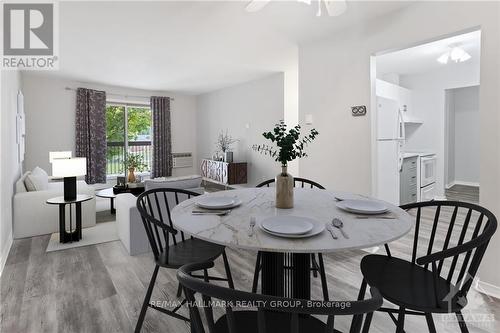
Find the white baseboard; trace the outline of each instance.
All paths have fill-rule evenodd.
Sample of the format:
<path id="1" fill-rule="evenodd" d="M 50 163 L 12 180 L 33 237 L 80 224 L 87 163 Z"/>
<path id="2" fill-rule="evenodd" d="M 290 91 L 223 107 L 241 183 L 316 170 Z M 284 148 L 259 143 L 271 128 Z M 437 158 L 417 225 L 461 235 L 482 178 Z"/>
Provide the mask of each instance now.
<path id="1" fill-rule="evenodd" d="M 445 185 L 445 189 L 449 189 L 455 185 L 455 181 L 453 181 Z"/>
<path id="2" fill-rule="evenodd" d="M 450 183 L 446 185 L 447 190 L 448 189 L 455 185 L 461 185 L 474 187 L 478 187 L 481 185 L 477 182 L 471 182 L 455 180 Z"/>
<path id="3" fill-rule="evenodd" d="M 481 293 L 482 293 L 495 298 L 500 299 L 500 287 L 485 282 L 478 279 L 477 279 L 475 283 L 474 284 L 474 289 Z"/>
<path id="4" fill-rule="evenodd" d="M 13 238 L 12 231 L 7 238 L 7 242 L 5 245 L 3 249 L 1 249 L 0 256 L 0 276 L 2 275 L 3 269 L 6 263 L 8 255 L 10 251 L 10 249 L 13 243 Z"/>

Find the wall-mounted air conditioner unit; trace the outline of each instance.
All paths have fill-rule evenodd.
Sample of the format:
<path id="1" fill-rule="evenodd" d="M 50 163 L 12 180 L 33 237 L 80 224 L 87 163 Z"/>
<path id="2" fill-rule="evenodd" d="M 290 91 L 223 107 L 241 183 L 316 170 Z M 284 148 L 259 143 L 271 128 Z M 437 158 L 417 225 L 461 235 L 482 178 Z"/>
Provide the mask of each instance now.
<path id="1" fill-rule="evenodd" d="M 192 167 L 193 165 L 193 160 L 192 153 L 188 152 L 189 153 L 174 153 L 172 154 L 173 160 L 173 168 L 179 168 Z"/>

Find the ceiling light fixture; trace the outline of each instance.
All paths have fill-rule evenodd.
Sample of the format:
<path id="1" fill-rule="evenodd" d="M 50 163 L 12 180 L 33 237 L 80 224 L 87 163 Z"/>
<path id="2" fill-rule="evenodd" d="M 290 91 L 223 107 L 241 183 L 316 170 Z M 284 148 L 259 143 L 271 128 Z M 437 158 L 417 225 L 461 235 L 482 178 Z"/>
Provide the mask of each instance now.
<path id="1" fill-rule="evenodd" d="M 450 60 L 456 63 L 463 62 L 467 61 L 467 60 L 471 59 L 471 55 L 466 52 L 462 47 L 458 46 L 452 46 L 449 51 L 448 51 L 440 56 L 437 60 L 439 62 L 443 64 L 447 64 Z"/>

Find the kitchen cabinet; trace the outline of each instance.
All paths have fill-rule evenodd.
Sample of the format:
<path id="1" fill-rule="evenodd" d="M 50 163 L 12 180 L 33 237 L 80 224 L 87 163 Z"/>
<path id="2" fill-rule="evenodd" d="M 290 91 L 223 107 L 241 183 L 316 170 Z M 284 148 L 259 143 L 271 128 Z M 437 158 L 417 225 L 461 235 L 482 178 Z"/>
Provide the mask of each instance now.
<path id="1" fill-rule="evenodd" d="M 411 114 L 413 113 L 412 106 L 412 95 L 411 91 L 405 88 L 401 87 L 398 86 L 398 92 L 399 98 L 398 100 L 400 105 L 400 109 L 406 114 Z"/>
<path id="2" fill-rule="evenodd" d="M 399 107 L 401 111 L 405 114 L 413 114 L 412 105 L 412 91 L 410 90 L 395 84 L 378 79 L 376 81 L 376 95 L 382 97 L 398 101 Z"/>
<path id="3" fill-rule="evenodd" d="M 417 170 L 418 156 L 411 156 L 403 159 L 402 167 L 400 173 L 400 205 L 417 202 L 418 183 L 417 180 Z"/>

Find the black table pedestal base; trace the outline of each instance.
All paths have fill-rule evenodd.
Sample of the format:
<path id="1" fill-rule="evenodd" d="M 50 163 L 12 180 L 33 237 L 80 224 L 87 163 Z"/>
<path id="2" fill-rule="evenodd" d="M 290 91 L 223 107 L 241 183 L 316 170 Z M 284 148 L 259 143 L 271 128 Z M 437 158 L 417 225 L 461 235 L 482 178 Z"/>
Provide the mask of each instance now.
<path id="1" fill-rule="evenodd" d="M 285 297 L 304 299 L 310 299 L 310 261 L 311 255 L 304 253 L 286 253 L 262 252 L 262 293 L 264 294 Z"/>
<path id="2" fill-rule="evenodd" d="M 80 241 L 82 238 L 82 221 L 81 202 L 75 202 L 76 210 L 76 222 L 74 231 L 72 228 L 72 208 L 71 203 L 68 203 L 70 209 L 69 213 L 70 231 L 66 231 L 66 222 L 65 224 L 66 216 L 66 203 L 59 204 L 59 231 L 60 243 L 64 243 Z"/>
<path id="3" fill-rule="evenodd" d="M 112 215 L 116 215 L 116 210 L 114 206 L 114 198 L 110 198 L 110 211 Z"/>
<path id="4" fill-rule="evenodd" d="M 75 242 L 81 240 L 81 233 L 75 230 L 71 232 L 66 231 L 65 230 L 63 234 L 60 234 L 60 242 L 63 243 Z"/>

